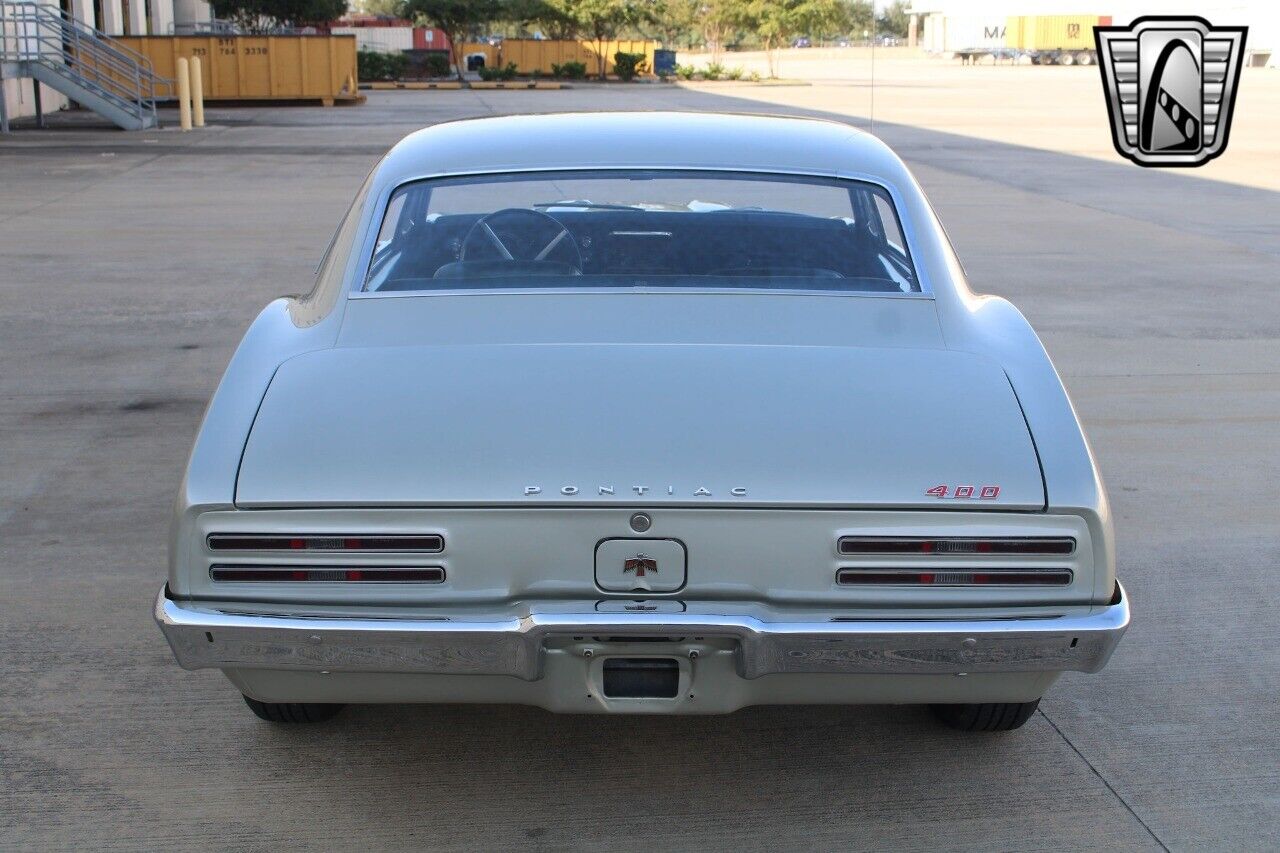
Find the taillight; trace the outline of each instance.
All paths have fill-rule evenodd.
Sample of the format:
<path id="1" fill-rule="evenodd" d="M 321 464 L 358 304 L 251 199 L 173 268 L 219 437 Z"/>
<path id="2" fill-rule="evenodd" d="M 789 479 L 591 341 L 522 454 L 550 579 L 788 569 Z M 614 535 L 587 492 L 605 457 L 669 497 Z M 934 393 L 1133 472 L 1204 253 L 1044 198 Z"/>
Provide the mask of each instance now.
<path id="1" fill-rule="evenodd" d="M 1068 537 L 894 537 L 868 536 L 847 536 L 839 539 L 839 553 L 843 555 L 1032 555 L 1054 556 L 1071 555 L 1075 551 L 1076 539 Z"/>
<path id="2" fill-rule="evenodd" d="M 254 582 L 345 582 L 406 583 L 443 583 L 445 576 L 444 568 L 439 567 L 376 567 L 362 568 L 319 566 L 239 566 L 215 565 L 210 568 L 210 576 L 213 581 Z"/>
<path id="3" fill-rule="evenodd" d="M 946 586 L 997 586 L 1001 585 L 1036 586 L 1066 586 L 1071 583 L 1073 575 L 1069 569 L 965 569 L 944 571 L 913 569 L 857 568 L 841 568 L 837 574 L 837 582 L 841 585 L 923 585 Z"/>
<path id="4" fill-rule="evenodd" d="M 440 553 L 444 547 L 443 537 L 436 534 L 419 535 L 415 534 L 402 535 L 398 534 L 372 536 L 364 535 L 328 535 L 306 534 L 284 535 L 240 534 L 212 534 L 207 537 L 207 545 L 211 551 L 335 551 Z"/>

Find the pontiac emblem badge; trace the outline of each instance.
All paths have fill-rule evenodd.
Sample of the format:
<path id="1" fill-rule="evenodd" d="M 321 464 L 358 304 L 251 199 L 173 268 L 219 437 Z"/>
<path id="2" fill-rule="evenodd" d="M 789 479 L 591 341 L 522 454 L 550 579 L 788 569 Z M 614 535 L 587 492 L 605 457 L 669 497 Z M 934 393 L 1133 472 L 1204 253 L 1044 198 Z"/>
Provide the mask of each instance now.
<path id="1" fill-rule="evenodd" d="M 1214 27 L 1199 17 L 1142 17 L 1128 27 L 1094 27 L 1095 38 L 1115 147 L 1121 155 L 1142 166 L 1199 166 L 1220 155 L 1226 149 L 1247 27 Z"/>
<path id="2" fill-rule="evenodd" d="M 658 567 L 656 559 L 651 558 L 643 554 L 637 554 L 636 557 L 625 559 L 623 569 L 624 573 L 634 572 L 637 578 L 644 577 L 647 572 L 658 573 Z"/>

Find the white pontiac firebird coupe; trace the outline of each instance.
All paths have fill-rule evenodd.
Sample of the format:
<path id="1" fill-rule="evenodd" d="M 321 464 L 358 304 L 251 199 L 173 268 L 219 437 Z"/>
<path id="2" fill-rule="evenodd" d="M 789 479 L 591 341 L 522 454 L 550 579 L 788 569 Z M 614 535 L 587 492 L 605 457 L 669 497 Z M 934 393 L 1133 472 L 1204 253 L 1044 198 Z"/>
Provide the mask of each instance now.
<path id="1" fill-rule="evenodd" d="M 280 722 L 325 720 L 347 702 L 529 703 L 559 712 L 720 713 L 758 703 L 930 703 L 946 724 L 974 731 L 1020 727 L 1062 671 L 1099 671 L 1128 627 L 1129 605 L 1115 575 L 1112 525 L 1105 491 L 1064 387 L 1029 324 L 1006 300 L 974 295 L 930 205 L 903 163 L 879 140 L 842 124 L 766 116 L 641 113 L 524 116 L 446 123 L 409 135 L 376 166 L 332 240 L 309 295 L 273 301 L 249 328 L 208 407 L 176 505 L 168 581 L 153 612 L 182 667 L 221 669 L 260 717 Z"/>

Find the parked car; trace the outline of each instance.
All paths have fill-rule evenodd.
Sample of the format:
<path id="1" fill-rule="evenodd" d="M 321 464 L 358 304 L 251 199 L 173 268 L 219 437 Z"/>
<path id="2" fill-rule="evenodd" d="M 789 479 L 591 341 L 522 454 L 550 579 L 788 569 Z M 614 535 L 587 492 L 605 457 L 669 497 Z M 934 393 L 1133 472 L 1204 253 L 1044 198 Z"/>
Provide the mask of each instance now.
<path id="1" fill-rule="evenodd" d="M 792 46 L 794 48 L 809 48 L 812 46 L 811 39 L 807 37 L 801 37 L 794 40 Z"/>
<path id="2" fill-rule="evenodd" d="M 921 188 L 883 141 L 842 124 L 802 119 L 693 113 L 527 115 L 440 124 L 406 137 L 373 169 L 331 242 L 310 293 L 271 302 L 247 331 L 209 405 L 176 500 L 168 574 L 153 612 L 182 667 L 221 669 L 259 716 L 272 721 L 321 721 L 349 702 L 527 703 L 562 712 L 719 713 L 761 703 L 931 703 L 944 722 L 968 730 L 1016 729 L 1063 671 L 1098 672 L 1128 626 L 1129 603 L 1115 576 L 1113 528 L 1105 491 L 1066 392 L 1034 331 L 1007 300 L 974 294 Z"/>

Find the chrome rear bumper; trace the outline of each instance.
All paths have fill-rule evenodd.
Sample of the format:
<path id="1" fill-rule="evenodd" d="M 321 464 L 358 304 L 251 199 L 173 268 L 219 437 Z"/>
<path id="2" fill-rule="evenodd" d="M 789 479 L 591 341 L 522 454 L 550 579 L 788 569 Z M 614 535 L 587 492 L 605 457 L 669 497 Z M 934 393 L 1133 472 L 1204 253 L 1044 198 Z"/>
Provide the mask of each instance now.
<path id="1" fill-rule="evenodd" d="M 859 621 L 767 622 L 751 617 L 680 613 L 614 614 L 536 614 L 499 621 L 298 618 L 230 613 L 172 601 L 162 588 L 153 612 L 179 663 L 186 669 L 273 669 L 313 671 L 504 675 L 532 681 L 542 678 L 545 643 L 550 639 L 579 637 L 692 636 L 735 640 L 737 673 L 747 680 L 774 673 L 921 674 L 1076 671 L 1095 672 L 1103 668 L 1130 622 L 1128 599 L 1118 584 L 1115 603 L 1085 616 L 969 621 Z"/>

